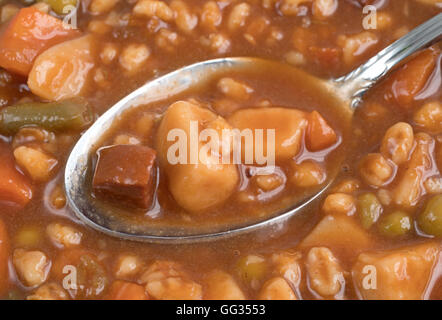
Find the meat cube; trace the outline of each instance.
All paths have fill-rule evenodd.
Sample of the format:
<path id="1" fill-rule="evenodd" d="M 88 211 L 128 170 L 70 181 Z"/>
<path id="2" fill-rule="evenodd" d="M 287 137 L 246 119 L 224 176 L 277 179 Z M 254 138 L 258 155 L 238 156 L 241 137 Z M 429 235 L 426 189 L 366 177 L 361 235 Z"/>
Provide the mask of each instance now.
<path id="1" fill-rule="evenodd" d="M 151 207 L 155 184 L 155 167 L 156 151 L 148 147 L 139 145 L 115 145 L 98 149 L 98 159 L 93 180 L 93 189 L 96 196 L 109 200 L 120 201 L 133 206 L 145 209 Z"/>

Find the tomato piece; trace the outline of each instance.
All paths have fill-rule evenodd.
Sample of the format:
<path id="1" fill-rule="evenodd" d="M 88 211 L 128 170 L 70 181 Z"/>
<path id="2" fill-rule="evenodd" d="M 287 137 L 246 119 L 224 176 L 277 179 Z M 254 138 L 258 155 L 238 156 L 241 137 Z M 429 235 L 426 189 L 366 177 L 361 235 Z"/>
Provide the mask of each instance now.
<path id="1" fill-rule="evenodd" d="M 9 241 L 7 232 L 5 224 L 0 219 L 0 298 L 6 291 L 8 287 L 9 278 L 8 273 L 8 269 L 9 247 Z"/>
<path id="2" fill-rule="evenodd" d="M 15 161 L 11 151 L 6 143 L 0 142 L 0 182 L 0 202 L 17 206 L 21 209 L 32 199 L 32 193 L 31 184 L 28 178 L 18 171 L 15 166 Z"/>
<path id="3" fill-rule="evenodd" d="M 403 66 L 392 75 L 391 79 L 387 81 L 387 96 L 388 100 L 392 100 L 398 103 L 398 105 L 404 108 L 409 108 L 415 97 L 424 87 L 429 78 L 435 69 L 437 58 L 439 54 L 438 50 L 430 48 L 423 51 L 417 56 Z"/>
<path id="4" fill-rule="evenodd" d="M 337 140 L 337 136 L 335 132 L 329 125 L 325 119 L 316 111 L 313 111 L 309 116 L 309 123 L 307 131 L 306 139 L 307 147 L 310 151 L 316 151 L 324 149 L 334 144 Z"/>
<path id="5" fill-rule="evenodd" d="M 0 66 L 14 73 L 27 76 L 31 69 L 34 61 L 39 54 L 48 48 L 63 41 L 79 36 L 80 32 L 71 28 L 58 19 L 31 7 L 20 9 L 17 14 L 10 22 L 4 31 L 0 36 Z"/>
<path id="6" fill-rule="evenodd" d="M 148 297 L 143 286 L 131 282 L 116 280 L 112 285 L 109 292 L 105 298 L 105 300 L 148 300 Z"/>

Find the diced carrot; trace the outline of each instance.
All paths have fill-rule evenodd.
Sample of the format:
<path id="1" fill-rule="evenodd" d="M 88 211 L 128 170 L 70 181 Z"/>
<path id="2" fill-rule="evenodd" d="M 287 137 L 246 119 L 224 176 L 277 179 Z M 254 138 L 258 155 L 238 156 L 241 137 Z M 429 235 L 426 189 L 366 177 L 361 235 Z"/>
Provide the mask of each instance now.
<path id="1" fill-rule="evenodd" d="M 105 298 L 105 300 L 148 300 L 148 297 L 143 286 L 131 282 L 116 280 L 112 285 L 109 292 Z"/>
<path id="2" fill-rule="evenodd" d="M 18 171 L 15 166 L 15 162 L 11 151 L 6 143 L 0 142 L 0 182 L 0 202 L 17 206 L 22 209 L 32 198 L 32 192 L 30 180 Z"/>
<path id="3" fill-rule="evenodd" d="M 34 64 L 28 78 L 28 85 L 31 91 L 36 95 L 45 99 L 52 100 L 58 100 L 71 98 L 80 95 L 85 86 L 90 71 L 94 65 L 94 61 L 92 52 L 93 35 L 87 35 L 82 37 L 61 43 L 50 48 L 39 55 Z"/>
<path id="4" fill-rule="evenodd" d="M 8 279 L 8 269 L 9 249 L 9 240 L 7 232 L 6 227 L 0 219 L 0 299 L 7 289 L 9 280 Z"/>
<path id="5" fill-rule="evenodd" d="M 423 51 L 417 56 L 407 63 L 392 75 L 392 77 L 386 82 L 388 91 L 386 96 L 391 100 L 395 100 L 402 108 L 409 108 L 415 97 L 424 87 L 435 68 L 436 62 L 440 51 L 430 48 Z"/>
<path id="6" fill-rule="evenodd" d="M 337 140 L 337 136 L 335 132 L 329 125 L 326 121 L 317 111 L 313 111 L 309 116 L 309 122 L 306 139 L 307 147 L 310 151 L 316 151 L 324 149 L 334 144 Z"/>
<path id="7" fill-rule="evenodd" d="M 10 22 L 4 31 L 0 36 L 0 66 L 12 72 L 22 75 L 27 76 L 32 67 L 34 61 L 39 54 L 51 46 L 80 35 L 79 31 L 71 28 L 60 20 L 35 8 L 29 7 L 21 9 L 15 17 Z"/>

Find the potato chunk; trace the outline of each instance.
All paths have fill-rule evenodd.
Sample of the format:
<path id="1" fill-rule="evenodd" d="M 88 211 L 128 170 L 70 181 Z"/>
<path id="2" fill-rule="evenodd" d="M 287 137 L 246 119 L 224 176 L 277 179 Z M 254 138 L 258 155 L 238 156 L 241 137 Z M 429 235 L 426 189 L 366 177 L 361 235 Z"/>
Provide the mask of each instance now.
<path id="1" fill-rule="evenodd" d="M 342 249 L 344 251 L 353 254 L 356 252 L 360 252 L 373 246 L 373 241 L 369 234 L 364 230 L 350 217 L 343 215 L 335 215 L 337 216 L 328 215 L 321 220 L 318 224 L 300 244 L 300 248 L 307 248 L 315 246 L 324 246 Z"/>
<path id="2" fill-rule="evenodd" d="M 439 244 L 430 242 L 425 244 L 390 251 L 373 253 L 364 253 L 360 255 L 352 271 L 354 282 L 359 291 L 360 295 L 365 299 L 386 300 L 392 300 L 403 299 L 407 300 L 422 299 L 425 297 L 427 286 L 430 283 L 435 265 L 437 263 L 440 250 Z"/>
<path id="3" fill-rule="evenodd" d="M 202 152 L 201 142 L 196 150 L 191 150 L 191 122 L 196 121 L 198 126 L 198 133 L 205 128 L 210 128 L 218 131 L 221 139 L 221 129 L 231 129 L 225 120 L 208 110 L 188 102 L 179 101 L 171 105 L 165 113 L 158 130 L 156 143 L 160 165 L 165 169 L 169 182 L 169 190 L 179 205 L 190 212 L 200 212 L 208 208 L 221 204 L 229 198 L 238 184 L 239 177 L 236 165 L 232 164 L 222 164 L 220 151 L 210 149 L 207 153 Z M 184 146 L 179 152 L 181 157 L 181 150 L 188 155 L 184 161 L 173 163 L 170 152 L 177 145 Z M 185 135 L 184 139 L 176 141 L 168 141 L 168 134 L 179 131 Z M 200 160 L 203 154 L 204 161 Z M 191 160 L 196 156 L 196 161 Z"/>
<path id="4" fill-rule="evenodd" d="M 137 207 L 144 208 L 149 208 L 152 202 L 155 177 L 155 165 L 156 151 L 148 147 L 137 145 L 113 145 L 115 146 L 106 147 L 99 149 L 98 154 L 99 155 L 93 181 L 93 186 L 95 194 L 102 198 L 114 200 L 119 200 Z"/>
<path id="5" fill-rule="evenodd" d="M 88 78 L 89 72 L 94 67 L 94 61 L 92 53 L 93 36 L 89 35 L 80 38 L 64 42 L 48 49 L 38 56 L 29 74 L 28 81 L 28 85 L 32 93 L 42 98 L 50 100 L 58 100 L 70 98 L 80 95 L 84 88 Z"/>
<path id="6" fill-rule="evenodd" d="M 227 119 L 232 126 L 241 130 L 248 129 L 252 129 L 254 136 L 254 143 L 247 144 L 241 148 L 248 154 L 254 154 L 253 149 L 256 142 L 255 129 L 264 129 L 263 148 L 264 154 L 268 154 L 267 145 L 267 135 L 265 132 L 269 129 L 275 130 L 275 159 L 278 160 L 290 159 L 297 155 L 302 145 L 303 134 L 308 124 L 306 113 L 294 109 L 276 108 L 243 109 L 236 112 Z"/>
<path id="7" fill-rule="evenodd" d="M 219 270 L 215 270 L 206 275 L 206 286 L 205 291 L 204 298 L 208 300 L 244 300 L 245 296 L 241 289 L 231 275 L 223 271 Z"/>

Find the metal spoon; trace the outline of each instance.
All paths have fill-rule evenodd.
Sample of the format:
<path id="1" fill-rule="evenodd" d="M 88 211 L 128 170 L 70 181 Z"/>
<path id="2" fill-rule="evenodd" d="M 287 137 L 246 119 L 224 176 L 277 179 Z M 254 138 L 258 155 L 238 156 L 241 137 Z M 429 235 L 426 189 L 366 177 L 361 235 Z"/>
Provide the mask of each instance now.
<path id="1" fill-rule="evenodd" d="M 275 62 L 254 58 L 224 58 L 201 62 L 180 69 L 149 82 L 122 99 L 100 117 L 83 135 L 72 150 L 65 169 L 65 186 L 68 202 L 75 214 L 87 225 L 108 235 L 124 239 L 157 243 L 178 243 L 206 241 L 229 237 L 254 231 L 264 227 L 279 226 L 299 212 L 320 196 L 328 188 L 330 182 L 321 190 L 296 206 L 268 219 L 241 226 L 213 232 L 200 233 L 196 232 L 168 234 L 160 230 L 141 231 L 136 225 L 121 225 L 118 218 L 103 214 L 102 209 L 90 200 L 90 188 L 86 188 L 88 172 L 91 166 L 91 157 L 93 153 L 99 146 L 103 135 L 118 119 L 123 112 L 131 108 L 172 97 L 226 72 L 247 70 L 263 68 L 267 69 L 283 67 L 288 72 L 296 73 L 309 81 L 314 81 L 317 85 L 318 90 L 324 90 L 332 97 L 337 99 L 343 107 L 343 113 L 347 113 L 350 119 L 354 110 L 362 100 L 362 96 L 400 62 L 420 49 L 439 39 L 442 33 L 442 12 L 418 27 L 379 53 L 364 64 L 344 77 L 334 80 L 325 80 L 314 77 L 300 70 Z"/>

